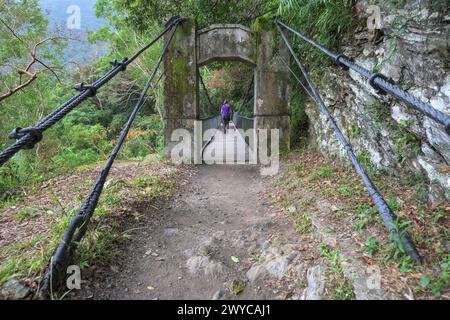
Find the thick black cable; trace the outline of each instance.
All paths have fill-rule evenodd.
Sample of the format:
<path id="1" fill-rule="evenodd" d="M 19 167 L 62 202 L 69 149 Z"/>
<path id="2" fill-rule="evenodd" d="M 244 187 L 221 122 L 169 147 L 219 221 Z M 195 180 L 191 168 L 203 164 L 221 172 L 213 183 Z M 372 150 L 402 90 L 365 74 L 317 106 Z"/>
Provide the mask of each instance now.
<path id="1" fill-rule="evenodd" d="M 180 19 L 172 25 L 173 30 L 144 88 L 141 93 L 139 98 L 120 134 L 118 139 L 110 155 L 99 174 L 89 195 L 83 204 L 79 212 L 71 221 L 63 236 L 62 240 L 55 251 L 43 280 L 43 285 L 40 291 L 41 297 L 48 297 L 53 288 L 59 285 L 66 273 L 66 270 L 74 251 L 76 243 L 79 243 L 86 232 L 88 224 L 96 208 L 106 180 L 114 161 L 118 154 L 136 117 L 142 106 L 145 100 L 145 96 L 150 88 L 154 90 L 162 77 L 161 75 L 156 83 L 152 86 L 153 81 L 164 57 L 167 53 L 168 47 L 177 29 Z"/>
<path id="2" fill-rule="evenodd" d="M 385 201 L 376 187 L 370 179 L 362 165 L 360 164 L 351 147 L 320 96 L 317 91 L 314 85 L 311 81 L 303 65 L 300 61 L 279 25 L 277 23 L 277 27 L 281 35 L 283 40 L 301 71 L 316 101 L 322 112 L 327 118 L 333 129 L 339 141 L 345 150 L 355 169 L 360 176 L 376 206 L 387 229 L 393 235 L 395 240 L 400 243 L 408 255 L 417 263 L 421 264 L 421 258 L 408 234 L 405 232 L 400 232 L 396 228 L 397 218 L 396 216 Z"/>
<path id="3" fill-rule="evenodd" d="M 287 67 L 290 72 L 305 91 L 310 97 L 313 101 L 317 103 L 315 98 L 309 90 L 303 83 L 297 75 L 292 69 L 286 61 L 281 57 L 280 57 L 282 61 Z"/>
<path id="4" fill-rule="evenodd" d="M 0 167 L 4 164 L 20 150 L 33 148 L 42 138 L 43 132 L 51 127 L 58 122 L 77 106 L 90 97 L 96 94 L 99 89 L 113 78 L 120 72 L 125 70 L 127 66 L 131 63 L 141 54 L 150 47 L 157 41 L 176 24 L 180 22 L 181 18 L 175 16 L 171 21 L 157 37 L 130 58 L 125 58 L 120 62 L 116 61 L 112 62 L 113 67 L 104 75 L 93 83 L 89 85 L 82 84 L 78 84 L 77 87 L 81 92 L 77 95 L 73 97 L 49 114 L 33 127 L 25 128 L 16 128 L 10 133 L 9 137 L 13 139 L 17 139 L 16 142 L 9 146 L 0 153 Z"/>
<path id="5" fill-rule="evenodd" d="M 342 54 L 336 54 L 326 49 L 307 37 L 303 35 L 289 26 L 278 20 L 275 20 L 276 24 L 285 28 L 324 53 L 340 65 L 350 69 L 369 79 L 369 84 L 379 92 L 384 92 L 388 93 L 394 97 L 405 102 L 416 110 L 426 115 L 437 122 L 443 125 L 447 134 L 450 135 L 450 116 L 434 108 L 430 105 L 416 98 L 400 88 L 388 81 L 386 77 L 381 74 L 373 73 L 359 65 L 355 63 L 349 58 Z"/>

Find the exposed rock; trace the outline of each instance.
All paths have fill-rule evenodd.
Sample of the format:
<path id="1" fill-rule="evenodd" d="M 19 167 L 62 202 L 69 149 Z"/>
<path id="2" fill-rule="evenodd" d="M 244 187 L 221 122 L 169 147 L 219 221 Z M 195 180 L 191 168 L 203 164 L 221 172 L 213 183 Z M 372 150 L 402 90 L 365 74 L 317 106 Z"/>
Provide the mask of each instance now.
<path id="1" fill-rule="evenodd" d="M 450 172 L 439 172 L 439 165 L 429 161 L 426 161 L 426 158 L 420 156 L 418 160 L 422 166 L 427 173 L 430 180 L 429 191 L 429 198 L 431 202 L 437 202 L 444 198 L 450 199 Z"/>
<path id="2" fill-rule="evenodd" d="M 224 273 L 225 269 L 224 265 L 220 262 L 215 261 L 206 256 L 196 256 L 198 255 L 188 258 L 186 265 L 189 271 L 193 275 L 204 275 L 210 277 L 215 277 L 219 276 Z"/>
<path id="3" fill-rule="evenodd" d="M 206 273 L 204 274 L 210 277 L 215 277 L 219 276 L 224 273 L 224 271 L 225 269 L 223 264 L 219 262 L 211 261 L 210 260 L 206 266 L 204 272 Z"/>
<path id="4" fill-rule="evenodd" d="M 1 290 L 1 293 L 4 299 L 11 300 L 17 300 L 24 299 L 32 293 L 31 289 L 24 283 L 23 282 L 16 279 L 11 279 L 4 284 Z"/>
<path id="5" fill-rule="evenodd" d="M 287 244 L 276 244 L 277 240 L 264 243 L 262 247 L 262 253 L 260 257 L 262 263 L 255 263 L 247 272 L 247 277 L 251 283 L 255 282 L 262 279 L 267 276 L 271 276 L 278 279 L 282 279 L 291 267 L 297 263 L 297 259 L 299 255 L 299 252 L 293 249 L 291 245 Z"/>
<path id="6" fill-rule="evenodd" d="M 384 96 L 376 92 L 368 83 L 367 79 L 351 70 L 348 74 L 329 69 L 329 73 L 324 76 L 319 86 L 319 91 L 325 103 L 357 155 L 363 154 L 376 167 L 398 176 L 403 176 L 413 173 L 425 172 L 430 183 L 429 196 L 433 202 L 449 200 L 450 194 L 442 191 L 448 189 L 448 174 L 435 169 L 450 164 L 450 138 L 445 132 L 443 126 L 388 95 Z M 376 66 L 382 65 L 381 73 L 392 79 L 401 87 L 417 98 L 446 114 L 450 115 L 450 77 L 446 63 L 449 59 L 448 42 L 448 28 L 440 12 L 434 12 L 430 0 L 420 1 L 405 1 L 400 8 L 381 3 L 376 4 L 381 7 L 383 41 L 374 43 L 358 40 L 368 38 L 363 32 L 355 33 L 354 37 L 348 41 L 351 45 L 343 48 L 344 53 L 352 52 L 356 62 L 370 71 Z M 323 153 L 349 163 L 345 151 L 338 142 L 331 127 L 316 105 L 309 103 L 306 107 L 306 112 L 310 121 L 310 131 L 309 144 Z M 358 1 L 356 7 L 362 21 L 368 18 L 367 9 L 368 1 Z M 406 28 L 401 29 L 402 25 L 394 27 L 390 24 L 394 22 L 408 21 Z M 421 156 L 420 151 L 425 152 L 425 157 Z M 402 145 L 406 139 L 409 145 Z M 397 31 L 396 37 L 391 36 Z"/>
<path id="7" fill-rule="evenodd" d="M 208 257 L 204 256 L 191 256 L 187 261 L 186 265 L 190 273 L 194 275 L 197 274 L 203 273 L 205 268 L 209 261 Z"/>
<path id="8" fill-rule="evenodd" d="M 212 300 L 225 300 L 227 299 L 226 295 L 226 291 L 223 289 L 219 289 L 219 290 L 215 292 L 211 299 Z"/>
<path id="9" fill-rule="evenodd" d="M 424 123 L 423 123 L 429 143 L 436 149 L 434 150 L 439 150 L 439 154 L 445 159 L 446 163 L 450 163 L 450 139 L 448 135 L 442 130 L 442 127 L 435 123 L 433 120 L 425 119 Z"/>
<path id="10" fill-rule="evenodd" d="M 265 267 L 269 274 L 279 279 L 283 278 L 288 269 L 288 260 L 286 256 L 279 256 L 265 263 Z"/>
<path id="11" fill-rule="evenodd" d="M 164 235 L 169 236 L 169 237 L 175 235 L 177 235 L 179 233 L 179 229 L 177 228 L 166 228 L 164 231 Z"/>
<path id="12" fill-rule="evenodd" d="M 267 274 L 267 270 L 266 269 L 263 265 L 255 264 L 248 270 L 246 275 L 250 282 L 251 283 L 253 283 L 264 278 Z"/>
<path id="13" fill-rule="evenodd" d="M 321 265 L 317 265 L 312 267 L 307 270 L 307 287 L 303 293 L 302 300 L 321 300 L 325 289 L 326 278 L 325 274 L 326 268 Z"/>
<path id="14" fill-rule="evenodd" d="M 218 241 L 222 240 L 225 235 L 225 232 L 223 231 L 216 231 L 213 235 L 213 239 L 217 241 L 218 239 Z"/>
<path id="15" fill-rule="evenodd" d="M 431 148 L 429 144 L 423 143 L 421 147 L 421 149 L 425 157 L 429 159 L 427 159 L 428 161 L 426 162 L 430 162 L 431 161 L 437 163 L 443 163 L 443 159 L 441 155 L 440 155 Z"/>

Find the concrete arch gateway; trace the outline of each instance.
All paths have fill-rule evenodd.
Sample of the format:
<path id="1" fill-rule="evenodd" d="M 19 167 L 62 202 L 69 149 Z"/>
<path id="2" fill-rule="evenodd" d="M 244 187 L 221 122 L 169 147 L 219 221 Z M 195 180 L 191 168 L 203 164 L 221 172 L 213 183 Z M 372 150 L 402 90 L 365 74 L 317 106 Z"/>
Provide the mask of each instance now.
<path id="1" fill-rule="evenodd" d="M 254 81 L 255 85 L 254 100 L 254 129 L 280 129 L 280 148 L 289 148 L 290 114 L 289 91 L 289 80 L 290 76 L 288 66 L 290 55 L 288 49 L 279 38 L 279 35 L 272 21 L 258 20 L 253 29 L 237 24 L 216 24 L 206 28 L 198 30 L 194 19 L 186 18 L 181 24 L 176 31 L 164 60 L 164 68 L 166 75 L 164 82 L 164 153 L 166 157 L 170 157 L 175 146 L 179 145 L 181 138 L 175 133 L 177 129 L 182 129 L 194 136 L 194 132 L 201 122 L 199 116 L 199 82 L 198 67 L 209 64 L 214 61 L 237 61 L 249 64 L 254 67 Z M 201 142 L 193 138 L 189 143 L 193 151 L 186 157 L 197 164 L 201 153 Z M 168 41 L 169 35 L 165 35 L 165 41 Z"/>

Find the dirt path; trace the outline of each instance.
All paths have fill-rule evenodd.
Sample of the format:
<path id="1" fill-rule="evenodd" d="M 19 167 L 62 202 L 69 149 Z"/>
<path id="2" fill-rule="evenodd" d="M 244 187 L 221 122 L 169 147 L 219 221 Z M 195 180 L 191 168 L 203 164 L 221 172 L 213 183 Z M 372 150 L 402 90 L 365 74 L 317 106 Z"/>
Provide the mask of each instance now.
<path id="1" fill-rule="evenodd" d="M 175 168 L 159 162 L 121 164 L 112 171 L 111 182 L 101 201 L 103 216 L 97 215 L 97 221 L 90 233 L 90 243 L 97 245 L 102 236 L 98 232 L 104 229 L 110 240 L 100 241 L 99 250 L 94 250 L 88 245 L 89 254 L 78 260 L 86 262 L 82 271 L 82 289 L 63 294 L 66 299 L 360 299 L 414 299 L 413 289 L 427 299 L 432 297 L 426 290 L 418 291 L 417 281 L 424 273 L 418 272 L 402 271 L 404 261 L 392 257 L 395 247 L 389 245 L 384 227 L 373 213 L 356 211 L 361 204 L 370 207 L 356 176 L 350 176 L 348 171 L 336 167 L 314 152 L 293 154 L 282 161 L 279 175 L 275 177 L 262 177 L 257 166 L 243 165 L 206 165 Z M 12 256 L 12 250 L 20 257 L 37 256 L 48 243 L 52 231 L 47 220 L 62 216 L 54 206 L 68 208 L 76 206 L 79 196 L 67 198 L 66 194 L 87 194 L 96 170 L 74 176 L 58 178 L 42 186 L 40 193 L 33 194 L 16 207 L 12 207 L 3 212 L 2 219 L 11 225 L 17 224 L 17 215 L 20 210 L 33 210 L 19 226 L 21 233 L 29 236 L 27 250 L 18 251 L 14 236 L 17 229 L 3 228 L 0 240 L 11 245 L 11 250 L 3 252 L 3 256 Z M 34 240 L 33 234 L 41 235 L 41 228 L 50 236 Z M 368 236 L 376 240 L 376 247 L 368 247 Z M 50 203 L 51 195 L 67 202 Z M 32 212 L 47 212 L 47 215 L 32 216 Z M 448 297 L 448 289 L 442 288 L 443 297 Z M 404 211 L 415 212 L 405 204 Z M 122 258 L 115 258 L 120 250 Z M 427 273 L 432 274 L 428 265 Z"/>
<path id="2" fill-rule="evenodd" d="M 105 299 L 274 299 L 299 298 L 303 290 L 302 286 L 296 286 L 296 279 L 306 271 L 304 262 L 307 257 L 302 254 L 303 246 L 291 223 L 284 219 L 275 218 L 265 200 L 266 185 L 255 166 L 207 166 L 197 167 L 197 173 L 191 177 L 188 184 L 156 213 L 150 211 L 147 227 L 134 231 L 131 243 L 126 249 L 122 265 L 95 286 L 87 282 L 88 288 L 78 294 L 86 298 Z"/>

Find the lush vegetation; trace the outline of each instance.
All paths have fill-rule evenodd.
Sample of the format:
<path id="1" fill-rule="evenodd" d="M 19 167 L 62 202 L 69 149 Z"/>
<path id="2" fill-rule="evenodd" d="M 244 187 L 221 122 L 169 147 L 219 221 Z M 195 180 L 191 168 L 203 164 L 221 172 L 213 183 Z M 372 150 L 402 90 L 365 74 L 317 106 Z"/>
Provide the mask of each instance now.
<path id="1" fill-rule="evenodd" d="M 254 87 L 253 78 L 253 68 L 247 64 L 232 62 L 216 62 L 199 69 L 201 74 L 207 91 L 210 97 L 213 108 L 208 108 L 209 104 L 205 90 L 201 86 L 200 98 L 201 116 L 211 115 L 211 113 L 217 114 L 220 106 L 224 100 L 228 100 L 233 107 L 234 111 L 238 111 L 242 115 L 251 117 L 253 114 L 253 91 Z"/>
<path id="2" fill-rule="evenodd" d="M 28 71 L 36 74 L 35 79 L 28 85 L 0 101 L 2 112 L 0 119 L 0 148 L 2 149 L 11 143 L 7 135 L 13 128 L 30 126 L 74 95 L 73 83 L 88 82 L 101 76 L 110 67 L 108 62 L 114 58 L 128 56 L 144 43 L 143 36 L 136 35 L 130 43 L 120 41 L 131 29 L 121 28 L 119 23 L 114 24 L 117 30 L 111 38 L 106 27 L 91 37 L 93 41 L 98 40 L 110 39 L 110 53 L 89 65 L 74 67 L 63 59 L 63 49 L 69 40 L 63 37 L 53 35 L 47 30 L 48 22 L 37 1 L 17 1 L 1 0 L 0 21 L 0 35 L 2 42 L 0 53 L 0 70 L 2 82 L 2 90 L 0 95 L 5 95 L 27 81 L 30 77 L 22 72 L 33 60 L 33 55 L 43 63 L 35 62 Z M 43 141 L 33 150 L 21 152 L 0 169 L 0 202 L 6 205 L 17 200 L 25 189 L 53 176 L 105 158 L 110 152 L 114 142 L 136 100 L 151 66 L 156 59 L 159 50 L 158 45 L 137 61 L 135 65 L 112 81 L 94 98 L 90 99 L 77 108 L 51 129 L 45 132 Z M 156 102 L 160 95 L 157 91 L 147 102 L 138 118 L 121 153 L 121 157 L 126 158 L 140 157 L 152 152 L 160 152 L 162 144 L 161 130 L 162 125 Z"/>
<path id="3" fill-rule="evenodd" d="M 448 294 L 450 256 L 445 246 L 449 234 L 446 222 L 446 205 L 427 206 L 427 191 L 423 178 L 411 175 L 406 181 L 384 174 L 373 167 L 368 169 L 372 179 L 399 219 L 391 225 L 400 233 L 408 232 L 413 238 L 414 243 L 424 259 L 422 266 L 415 264 L 405 252 L 405 248 L 393 238 L 392 234 L 388 235 L 378 211 L 354 170 L 344 167 L 312 150 L 303 149 L 289 153 L 287 157 L 290 164 L 287 169 L 274 183 L 275 202 L 293 221 L 300 236 L 306 239 L 318 232 L 324 234 L 325 243 L 315 247 L 319 255 L 323 257 L 328 269 L 326 275 L 328 279 L 326 287 L 327 297 L 333 299 L 348 299 L 353 297 L 351 285 L 343 275 L 341 263 L 351 255 L 352 259 L 360 251 L 368 265 L 379 266 L 383 277 L 383 288 L 401 295 L 413 294 L 416 299 L 443 298 Z M 349 252 L 344 243 L 351 238 L 342 238 L 342 234 L 351 234 L 352 243 L 359 249 Z M 329 205 L 323 205 L 323 199 L 329 200 Z"/>
<path id="4" fill-rule="evenodd" d="M 332 0 L 231 0 L 227 1 L 191 0 L 96 0 L 96 13 L 107 21 L 104 27 L 89 36 L 90 41 L 108 42 L 108 52 L 100 58 L 91 60 L 88 65 L 78 66 L 65 61 L 63 51 L 71 39 L 49 30 L 49 20 L 40 8 L 38 0 L 0 0 L 0 150 L 9 145 L 8 133 L 16 127 L 26 127 L 32 125 L 74 95 L 73 84 L 81 82 L 88 83 L 99 77 L 110 68 L 109 61 L 131 55 L 159 32 L 163 21 L 175 15 L 194 17 L 201 28 L 214 23 L 239 23 L 252 27 L 258 19 L 268 19 L 277 16 L 326 47 L 336 51 L 342 39 L 353 26 L 352 1 Z M 52 177 L 72 171 L 82 172 L 84 167 L 99 162 L 107 157 L 161 50 L 161 42 L 153 47 L 91 99 L 73 111 L 51 129 L 45 132 L 43 141 L 34 149 L 20 152 L 4 166 L 0 168 L 0 207 L 10 206 L 31 188 Z M 449 255 L 442 252 L 430 252 L 437 270 L 422 269 L 420 274 L 398 247 L 381 246 L 380 238 L 361 238 L 367 228 L 380 228 L 377 213 L 354 176 L 349 180 L 325 164 L 316 168 L 307 168 L 307 163 L 316 163 L 316 158 L 299 161 L 292 167 L 291 181 L 282 181 L 289 189 L 302 185 L 325 196 L 339 200 L 351 208 L 346 221 L 362 240 L 361 252 L 389 270 L 395 263 L 403 273 L 414 273 L 415 279 L 408 279 L 415 292 L 420 293 L 430 289 L 435 297 L 440 297 L 442 289 L 448 284 Z M 431 244 L 449 238 L 441 223 L 445 213 L 443 209 L 425 208 L 425 188 L 415 181 L 410 186 L 390 185 L 379 176 L 377 183 L 385 193 L 391 195 L 390 206 L 409 218 L 411 212 L 418 212 L 412 223 L 398 224 L 397 228 L 404 230 L 414 227 L 419 239 L 414 239 L 423 250 L 437 251 Z M 243 115 L 252 116 L 253 102 L 251 96 L 252 68 L 241 63 L 221 62 L 202 67 L 200 71 L 216 111 L 223 100 L 228 99 Z M 136 121 L 120 154 L 125 159 L 141 158 L 151 153 L 160 153 L 162 149 L 162 118 L 163 94 L 161 85 L 148 99 Z M 48 260 L 52 250 L 71 217 L 52 210 L 48 215 L 52 222 L 53 234 L 49 236 L 38 234 L 30 240 L 3 248 L 0 256 L 9 256 L 28 246 L 35 247 L 42 242 L 49 244 L 37 260 L 11 260 L 6 268 L 0 269 L 0 283 L 16 272 L 27 273 L 39 271 Z M 307 127 L 304 103 L 307 98 L 302 90 L 293 83 L 291 94 L 291 141 L 295 144 L 301 142 Z M 340 252 L 323 245 L 318 248 L 332 272 L 331 278 L 337 290 L 329 293 L 336 298 L 351 298 L 353 293 L 342 275 Z M 321 79 L 320 70 L 331 61 L 315 49 L 294 37 L 294 47 L 316 81 Z M 394 137 L 398 153 L 405 159 L 418 150 L 414 138 L 406 132 L 407 123 L 400 126 Z M 301 210 L 290 213 L 300 234 L 309 233 L 313 222 L 306 211 L 313 200 L 305 197 L 298 205 Z M 155 181 L 148 177 L 134 179 L 131 184 L 155 195 L 164 194 L 171 188 L 160 180 Z M 92 248 L 104 246 L 97 240 L 118 236 L 111 234 L 101 237 L 94 233 L 80 249 L 80 260 L 89 264 L 93 255 L 98 253 Z M 105 216 L 120 190 L 106 191 L 98 213 L 99 219 Z M 214 113 L 203 90 L 200 97 L 201 117 Z M 361 152 L 358 157 L 372 175 L 379 175 L 378 169 L 371 166 L 367 152 Z M 376 104 L 367 109 L 371 116 L 381 121 L 385 112 Z M 17 213 L 18 222 L 43 213 L 20 209 Z M 324 180 L 339 179 L 325 188 L 320 188 L 313 182 L 319 179 Z M 353 138 L 361 135 L 360 129 L 352 125 L 349 131 Z M 336 207 L 334 213 L 337 219 L 343 218 L 344 211 Z M 418 196 L 406 204 L 398 200 L 408 196 Z M 62 204 L 55 195 L 54 208 Z M 421 227 L 431 220 L 431 229 Z M 396 51 L 392 45 L 388 51 Z"/>
<path id="5" fill-rule="evenodd" d="M 101 76 L 109 67 L 109 61 L 130 55 L 160 30 L 163 20 L 175 15 L 195 17 L 200 28 L 215 23 L 240 23 L 251 27 L 257 18 L 269 18 L 278 15 L 284 20 L 312 36 L 326 46 L 334 47 L 338 45 L 339 35 L 343 35 L 351 21 L 351 6 L 336 0 L 263 0 L 215 1 L 197 0 L 193 1 L 153 0 L 97 0 L 95 13 L 107 21 L 104 27 L 90 35 L 90 40 L 107 42 L 110 48 L 105 55 L 85 66 L 75 66 L 64 60 L 63 48 L 72 40 L 48 30 L 49 22 L 39 6 L 39 0 L 0 0 L 0 35 L 2 42 L 0 49 L 0 69 L 2 88 L 0 95 L 8 94 L 10 89 L 15 92 L 0 102 L 0 149 L 12 143 L 6 136 L 15 127 L 26 127 L 32 125 L 76 93 L 72 88 L 74 83 L 83 82 L 87 83 Z M 15 201 L 27 187 L 64 172 L 102 160 L 107 156 L 154 63 L 158 57 L 161 47 L 160 43 L 150 49 L 127 70 L 101 90 L 97 96 L 85 102 L 51 129 L 45 132 L 43 141 L 33 150 L 21 152 L 0 169 L 0 201 L 5 205 Z M 228 99 L 245 115 L 252 116 L 253 102 L 251 93 L 252 73 L 249 66 L 235 63 L 215 63 L 202 68 L 201 73 L 214 105 L 218 106 L 223 100 Z M 149 153 L 160 152 L 162 145 L 162 90 L 161 85 L 148 100 L 133 128 L 120 156 L 126 158 L 142 157 Z M 299 141 L 306 128 L 306 118 L 303 107 L 304 96 L 300 90 L 292 90 L 292 142 Z M 322 62 L 317 54 L 296 42 L 296 48 L 311 68 Z M 201 93 L 201 116 L 211 115 L 211 109 L 204 93 Z M 19 87 L 29 80 L 29 84 L 15 91 Z"/>

